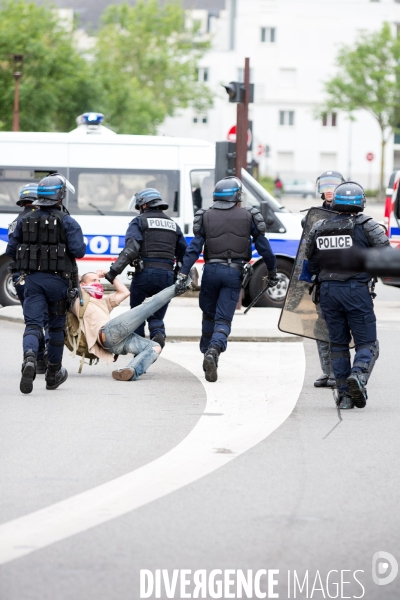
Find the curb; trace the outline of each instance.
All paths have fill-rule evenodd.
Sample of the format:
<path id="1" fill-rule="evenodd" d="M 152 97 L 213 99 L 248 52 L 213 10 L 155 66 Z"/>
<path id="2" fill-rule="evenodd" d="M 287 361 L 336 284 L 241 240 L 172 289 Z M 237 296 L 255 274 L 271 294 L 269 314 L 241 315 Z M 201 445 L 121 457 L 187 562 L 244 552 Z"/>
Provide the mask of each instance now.
<path id="1" fill-rule="evenodd" d="M 297 336 L 261 336 L 257 337 L 253 336 L 247 336 L 233 335 L 229 337 L 229 342 L 277 342 L 294 343 L 303 341 L 301 337 Z M 200 342 L 200 336 L 182 335 L 171 335 L 166 341 L 171 343 L 184 341 L 187 342 Z M 20 318 L 16 318 L 9 316 L 4 316 L 0 314 L 0 321 L 5 321 L 24 324 L 24 320 Z"/>

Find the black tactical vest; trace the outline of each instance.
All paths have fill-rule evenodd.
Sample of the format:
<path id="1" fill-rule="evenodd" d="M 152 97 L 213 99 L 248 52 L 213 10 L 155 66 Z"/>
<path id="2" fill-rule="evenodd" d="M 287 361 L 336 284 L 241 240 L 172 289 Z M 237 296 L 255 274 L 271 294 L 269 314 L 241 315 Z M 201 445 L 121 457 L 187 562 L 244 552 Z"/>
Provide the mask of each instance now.
<path id="1" fill-rule="evenodd" d="M 231 259 L 249 261 L 252 255 L 251 248 L 251 228 L 252 216 L 250 212 L 244 209 L 236 207 L 226 210 L 211 208 L 205 211 L 203 217 L 203 225 L 206 235 L 206 240 L 204 252 L 204 257 L 206 261 L 214 259 L 221 259 L 226 260 Z"/>
<path id="2" fill-rule="evenodd" d="M 22 242 L 18 245 L 16 253 L 16 268 L 27 273 L 38 271 L 54 273 L 58 273 L 64 276 L 69 276 L 73 267 L 74 260 L 69 256 L 66 240 L 66 236 L 62 222 L 66 214 L 56 210 L 49 210 L 44 213 L 43 208 L 40 215 L 38 211 L 33 211 L 29 214 L 21 218 Z"/>
<path id="3" fill-rule="evenodd" d="M 349 216 L 348 218 L 339 220 L 329 220 L 325 221 L 318 226 L 317 233 L 315 238 L 316 254 L 321 266 L 321 270 L 318 276 L 320 281 L 334 280 L 339 281 L 345 281 L 357 275 L 358 271 L 348 271 L 340 273 L 332 272 L 332 267 L 324 268 L 324 253 L 328 250 L 347 250 L 354 245 L 354 239 L 355 217 Z"/>
<path id="4" fill-rule="evenodd" d="M 176 245 L 178 236 L 176 223 L 162 211 L 153 210 L 149 210 L 140 215 L 142 230 L 143 241 L 141 245 L 140 254 L 141 258 L 162 258 L 174 261 Z"/>
<path id="5" fill-rule="evenodd" d="M 14 232 L 16 227 L 19 220 L 28 214 L 37 209 L 36 207 L 28 206 L 24 208 L 24 210 L 9 224 L 8 229 L 8 236 L 10 237 Z"/>

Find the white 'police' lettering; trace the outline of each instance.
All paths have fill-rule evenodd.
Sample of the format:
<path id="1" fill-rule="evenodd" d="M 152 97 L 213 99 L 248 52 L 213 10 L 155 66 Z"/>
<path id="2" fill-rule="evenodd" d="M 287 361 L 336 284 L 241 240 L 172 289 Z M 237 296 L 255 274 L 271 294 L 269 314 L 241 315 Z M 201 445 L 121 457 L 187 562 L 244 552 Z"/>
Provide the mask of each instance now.
<path id="1" fill-rule="evenodd" d="M 318 250 L 346 249 L 347 249 L 353 246 L 353 241 L 351 235 L 340 235 L 336 236 L 322 236 L 317 238 L 316 242 Z"/>
<path id="2" fill-rule="evenodd" d="M 176 232 L 176 224 L 174 221 L 165 219 L 155 218 L 151 218 L 147 219 L 147 221 L 149 229 L 150 228 L 163 229 L 172 231 Z"/>

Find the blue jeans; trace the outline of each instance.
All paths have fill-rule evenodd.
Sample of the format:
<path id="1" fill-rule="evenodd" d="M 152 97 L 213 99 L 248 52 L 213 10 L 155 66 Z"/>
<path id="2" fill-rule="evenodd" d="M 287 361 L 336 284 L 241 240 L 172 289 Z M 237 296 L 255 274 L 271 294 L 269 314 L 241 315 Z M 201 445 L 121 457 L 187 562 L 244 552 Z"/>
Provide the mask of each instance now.
<path id="1" fill-rule="evenodd" d="M 149 316 L 155 313 L 175 296 L 175 286 L 172 285 L 150 298 L 146 299 L 143 303 L 111 320 L 104 326 L 102 331 L 105 335 L 104 347 L 114 354 L 123 355 L 131 353 L 135 356 L 132 359 L 126 366 L 126 368 L 131 368 L 135 371 L 132 380 L 137 380 L 139 376 L 146 372 L 150 365 L 156 361 L 159 355 L 154 349 L 158 344 L 139 335 L 135 332 L 140 324 L 144 322 Z"/>
<path id="2" fill-rule="evenodd" d="M 374 313 L 373 302 L 367 286 L 359 281 L 354 279 L 344 282 L 323 282 L 320 291 L 320 306 L 328 328 L 331 347 L 332 368 L 338 385 L 339 392 L 346 392 L 348 388 L 345 382 L 351 372 L 367 372 L 371 362 L 377 360 L 377 341 L 376 318 Z M 349 345 L 353 334 L 356 352 L 352 368 L 350 358 Z"/>
<path id="3" fill-rule="evenodd" d="M 174 276 L 173 272 L 160 268 L 145 268 L 143 272 L 134 276 L 130 288 L 130 305 L 132 309 L 142 304 L 145 299 L 158 293 L 174 283 Z M 150 333 L 150 338 L 154 338 L 157 333 L 161 333 L 166 338 L 164 322 L 164 318 L 168 307 L 169 301 L 163 306 L 162 306 L 152 314 L 147 316 L 148 325 Z M 135 333 L 145 338 L 145 321 L 143 320 L 136 329 Z"/>
<path id="4" fill-rule="evenodd" d="M 26 276 L 23 309 L 25 323 L 26 327 L 23 339 L 23 347 L 24 353 L 31 349 L 38 354 L 43 338 L 43 329 L 48 315 L 48 359 L 50 363 L 55 364 L 61 363 L 63 354 L 64 340 L 65 314 L 56 315 L 56 302 L 67 297 L 68 281 L 57 274 L 39 272 L 35 272 Z"/>
<path id="5" fill-rule="evenodd" d="M 237 269 L 216 263 L 217 264 L 206 264 L 203 273 L 199 298 L 199 305 L 203 313 L 202 328 L 202 334 L 200 342 L 200 348 L 201 352 L 205 353 L 210 345 L 218 346 L 222 352 L 226 350 L 227 346 L 227 340 L 231 330 L 231 324 L 239 298 L 241 287 L 241 273 Z"/>

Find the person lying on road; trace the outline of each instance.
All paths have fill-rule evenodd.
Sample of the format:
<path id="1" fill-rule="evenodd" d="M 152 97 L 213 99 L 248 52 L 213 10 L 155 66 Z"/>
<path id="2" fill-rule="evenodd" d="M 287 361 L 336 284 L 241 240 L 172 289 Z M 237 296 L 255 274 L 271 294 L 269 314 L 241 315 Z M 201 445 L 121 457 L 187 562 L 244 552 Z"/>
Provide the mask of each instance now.
<path id="1" fill-rule="evenodd" d="M 104 289 L 100 281 L 105 275 L 105 271 L 100 270 L 95 273 L 89 272 L 82 276 L 80 282 L 81 289 L 89 295 L 88 301 L 81 320 L 81 327 L 86 339 L 89 352 L 107 363 L 113 362 L 115 355 L 133 354 L 133 358 L 125 367 L 112 371 L 112 378 L 121 381 L 135 381 L 157 360 L 162 349 L 158 343 L 144 338 L 134 333 L 135 329 L 150 315 L 170 301 L 176 294 L 174 285 L 168 287 L 152 297 L 147 299 L 140 305 L 112 319 L 110 315 L 111 311 L 128 297 L 130 293 L 128 288 L 116 277 L 113 282 L 116 291 L 104 297 Z M 79 319 L 80 302 L 78 297 L 74 303 L 73 312 Z"/>

